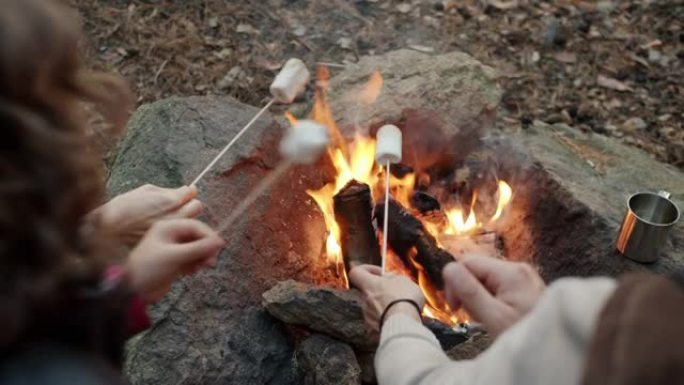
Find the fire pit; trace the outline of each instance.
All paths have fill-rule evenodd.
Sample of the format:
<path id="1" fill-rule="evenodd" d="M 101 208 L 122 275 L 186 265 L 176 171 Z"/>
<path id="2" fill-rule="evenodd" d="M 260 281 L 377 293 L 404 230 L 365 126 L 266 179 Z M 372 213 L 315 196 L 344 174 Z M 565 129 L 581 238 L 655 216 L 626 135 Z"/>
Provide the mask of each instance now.
<path id="1" fill-rule="evenodd" d="M 443 300 L 438 272 L 445 263 L 474 251 L 534 263 L 547 281 L 566 275 L 614 274 L 643 267 L 619 256 L 612 250 L 622 212 L 622 193 L 656 186 L 671 191 L 676 201 L 684 198 L 682 174 L 607 139 L 590 137 L 570 128 L 536 123 L 529 131 L 494 135 L 494 110 L 500 95 L 494 71 L 461 53 L 433 56 L 410 51 L 400 51 L 365 59 L 329 79 L 319 79 L 313 105 L 302 103 L 291 118 L 309 116 L 339 128 L 329 155 L 315 167 L 295 167 L 251 208 L 245 219 L 223 234 L 228 243 L 216 268 L 181 281 L 163 301 L 151 308 L 155 326 L 130 343 L 125 368 L 131 383 L 162 384 L 219 382 L 240 384 L 355 383 L 372 381 L 372 355 L 376 341 L 363 325 L 357 292 L 347 289 L 346 270 L 354 263 L 378 261 L 378 203 L 382 194 L 380 169 L 373 164 L 373 134 L 383 123 L 394 123 L 404 131 L 404 163 L 392 174 L 392 197 L 389 231 L 392 269 L 417 279 L 429 300 L 425 318 L 445 346 L 458 348 L 465 337 L 449 327 L 467 322 L 467 314 L 450 311 Z M 113 195 L 143 183 L 177 186 L 188 182 L 257 109 L 220 97 L 173 98 L 140 108 L 129 125 L 129 131 L 112 162 L 108 184 Z M 226 157 L 200 188 L 209 223 L 219 223 L 251 188 L 278 163 L 277 144 L 287 120 L 265 116 L 246 136 L 237 151 Z M 647 268 L 664 273 L 683 260 L 684 232 L 678 227 L 661 261 Z M 653 171 L 639 179 L 643 186 L 635 185 L 636 164 Z M 381 79 L 376 70 L 385 77 L 380 92 L 375 88 Z"/>
<path id="2" fill-rule="evenodd" d="M 390 251 L 387 263 L 390 272 L 406 275 L 418 283 L 429 301 L 423 314 L 452 326 L 468 322 L 466 314 L 450 310 L 444 298 L 441 271 L 446 264 L 468 254 L 497 255 L 504 257 L 503 243 L 499 233 L 504 228 L 513 195 L 512 187 L 498 175 L 504 170 L 497 166 L 505 161 L 500 153 L 482 151 L 489 143 L 480 139 L 484 131 L 466 133 L 475 136 L 475 140 L 458 135 L 448 139 L 432 110 L 404 110 L 399 120 L 380 122 L 394 124 L 404 132 L 404 146 L 405 162 L 395 167 L 390 179 L 390 193 L 388 230 Z M 385 172 L 374 160 L 375 146 L 374 131 L 379 125 L 368 126 L 368 122 L 357 122 L 351 127 L 338 127 L 328 102 L 328 70 L 322 66 L 318 72 L 317 86 L 310 118 L 328 126 L 335 140 L 328 150 L 328 161 L 332 166 L 332 180 L 320 188 L 306 191 L 315 200 L 326 224 L 325 248 L 322 264 L 333 271 L 332 278 L 318 283 L 334 287 L 349 288 L 347 273 L 351 267 L 361 264 L 380 264 L 379 242 L 382 222 Z M 383 79 L 380 72 L 374 72 L 364 86 L 348 102 L 370 109 L 382 92 Z M 467 145 L 458 146 L 459 157 L 446 148 L 432 148 L 436 143 L 454 140 Z M 296 124 L 296 117 L 287 113 L 290 124 Z M 500 144 L 494 149 L 511 152 Z"/>

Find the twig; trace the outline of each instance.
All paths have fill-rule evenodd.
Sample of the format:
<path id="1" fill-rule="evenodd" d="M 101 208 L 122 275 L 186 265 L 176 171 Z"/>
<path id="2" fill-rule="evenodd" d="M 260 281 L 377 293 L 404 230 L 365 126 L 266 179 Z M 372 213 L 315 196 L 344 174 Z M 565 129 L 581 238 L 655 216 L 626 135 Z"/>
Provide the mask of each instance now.
<path id="1" fill-rule="evenodd" d="M 161 65 L 157 71 L 156 72 L 153 80 L 153 84 L 156 85 L 159 77 L 162 72 L 169 61 L 167 58 Z"/>

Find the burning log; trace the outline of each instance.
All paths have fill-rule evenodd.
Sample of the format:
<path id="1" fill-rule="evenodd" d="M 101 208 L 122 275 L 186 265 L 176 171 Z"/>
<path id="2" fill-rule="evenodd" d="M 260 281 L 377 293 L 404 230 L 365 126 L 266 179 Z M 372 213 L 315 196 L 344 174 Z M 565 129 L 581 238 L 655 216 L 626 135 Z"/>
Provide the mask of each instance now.
<path id="1" fill-rule="evenodd" d="M 334 207 L 335 219 L 340 228 L 342 253 L 347 271 L 360 264 L 366 264 L 381 265 L 381 259 L 378 243 L 372 223 L 373 205 L 369 185 L 352 180 L 334 196 Z"/>
<path id="2" fill-rule="evenodd" d="M 441 211 L 441 205 L 439 201 L 434 197 L 426 192 L 422 191 L 416 191 L 411 197 L 411 203 L 413 207 L 423 214 L 426 214 L 433 211 Z"/>
<path id="3" fill-rule="evenodd" d="M 415 247 L 415 261 L 424 271 L 436 289 L 442 290 L 444 286 L 442 275 L 442 270 L 446 264 L 454 261 L 453 256 L 438 246 L 436 240 L 425 228 L 421 222 L 407 211 L 396 201 L 390 200 L 389 204 L 388 233 L 388 244 L 401 259 L 405 266 L 410 269 L 413 274 L 417 276 L 416 267 L 410 259 L 410 253 Z M 384 204 L 377 204 L 375 210 L 375 215 L 379 224 L 383 223 Z"/>

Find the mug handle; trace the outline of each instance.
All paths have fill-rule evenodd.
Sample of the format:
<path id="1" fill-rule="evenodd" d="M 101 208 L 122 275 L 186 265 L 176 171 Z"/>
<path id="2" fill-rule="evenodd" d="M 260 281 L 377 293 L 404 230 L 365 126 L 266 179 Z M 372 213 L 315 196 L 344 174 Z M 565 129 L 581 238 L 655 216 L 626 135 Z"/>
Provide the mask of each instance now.
<path id="1" fill-rule="evenodd" d="M 659 190 L 657 194 L 662 197 L 666 198 L 664 199 L 669 199 L 671 197 L 671 193 L 668 193 L 670 192 L 663 190 Z"/>

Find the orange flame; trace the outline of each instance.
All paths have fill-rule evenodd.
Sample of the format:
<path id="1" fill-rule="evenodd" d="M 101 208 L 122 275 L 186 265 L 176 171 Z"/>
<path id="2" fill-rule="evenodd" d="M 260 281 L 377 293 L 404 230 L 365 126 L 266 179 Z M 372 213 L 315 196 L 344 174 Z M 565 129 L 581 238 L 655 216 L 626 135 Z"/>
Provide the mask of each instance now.
<path id="1" fill-rule="evenodd" d="M 336 171 L 336 176 L 334 181 L 315 191 L 310 190 L 306 191 L 317 203 L 323 214 L 328 231 L 326 242 L 326 253 L 328 262 L 335 265 L 340 276 L 344 276 L 344 264 L 340 242 L 341 235 L 339 227 L 334 218 L 333 197 L 349 182 L 353 180 L 375 186 L 378 180 L 377 167 L 374 160 L 375 150 L 375 139 L 358 135 L 349 144 L 343 137 L 338 128 L 327 101 L 327 80 L 329 76 L 326 67 L 319 67 L 318 74 L 317 91 L 315 95 L 311 118 L 316 121 L 329 127 L 333 141 L 328 150 L 328 154 Z M 382 84 L 382 78 L 378 72 L 372 77 L 366 89 L 379 88 Z"/>
<path id="2" fill-rule="evenodd" d="M 500 180 L 498 183 L 498 198 L 497 209 L 495 213 L 492 217 L 490 221 L 492 222 L 498 220 L 501 216 L 504 210 L 510 202 L 512 198 L 512 188 L 504 181 Z"/>
<path id="3" fill-rule="evenodd" d="M 368 105 L 373 104 L 377 99 L 380 95 L 383 83 L 383 79 L 379 71 L 375 71 L 371 76 L 367 84 L 361 91 L 357 97 L 359 102 Z"/>
<path id="4" fill-rule="evenodd" d="M 298 121 L 297 119 L 291 112 L 287 111 L 284 115 L 292 126 L 296 125 Z"/>

